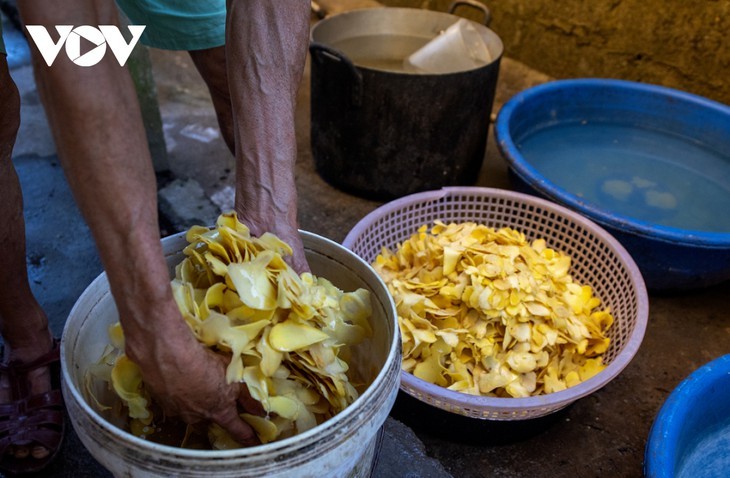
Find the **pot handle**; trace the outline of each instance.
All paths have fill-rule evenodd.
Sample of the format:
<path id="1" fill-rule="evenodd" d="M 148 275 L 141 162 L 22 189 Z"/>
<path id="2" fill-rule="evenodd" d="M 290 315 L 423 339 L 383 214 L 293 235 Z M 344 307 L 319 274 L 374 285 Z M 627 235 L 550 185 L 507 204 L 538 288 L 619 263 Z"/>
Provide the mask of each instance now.
<path id="1" fill-rule="evenodd" d="M 353 79 L 352 98 L 351 98 L 353 106 L 359 107 L 362 102 L 362 76 L 350 59 L 340 51 L 320 43 L 316 42 L 311 42 L 309 48 L 313 60 L 321 64 L 327 59 L 333 60 L 342 64 L 350 73 Z"/>
<path id="2" fill-rule="evenodd" d="M 488 7 L 484 4 L 478 1 L 474 0 L 456 0 L 451 3 L 448 9 L 448 13 L 453 14 L 457 7 L 463 5 L 470 6 L 482 12 L 484 16 L 483 20 L 483 24 L 488 27 L 491 22 L 492 18 L 491 12 Z"/>

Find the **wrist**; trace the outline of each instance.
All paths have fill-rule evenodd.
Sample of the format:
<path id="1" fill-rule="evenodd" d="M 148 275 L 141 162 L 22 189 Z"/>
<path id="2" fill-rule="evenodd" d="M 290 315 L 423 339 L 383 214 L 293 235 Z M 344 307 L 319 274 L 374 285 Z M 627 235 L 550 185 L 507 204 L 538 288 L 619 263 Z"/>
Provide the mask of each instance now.
<path id="1" fill-rule="evenodd" d="M 125 338 L 125 352 L 137 365 L 166 363 L 179 355 L 181 350 L 188 350 L 192 347 L 196 346 L 197 342 L 189 327 L 180 314 L 177 306 L 173 301 L 174 310 L 166 312 L 163 308 L 157 307 L 144 316 L 145 321 L 128 316 L 121 320 Z"/>

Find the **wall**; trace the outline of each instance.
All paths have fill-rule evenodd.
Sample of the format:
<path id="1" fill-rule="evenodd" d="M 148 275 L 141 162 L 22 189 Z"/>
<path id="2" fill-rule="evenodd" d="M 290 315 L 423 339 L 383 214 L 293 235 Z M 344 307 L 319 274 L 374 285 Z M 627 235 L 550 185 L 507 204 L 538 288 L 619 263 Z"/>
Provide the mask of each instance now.
<path id="1" fill-rule="evenodd" d="M 669 86 L 701 95 L 730 105 L 730 0 L 506 0 L 492 2 L 480 0 L 491 8 L 493 18 L 491 26 L 505 42 L 506 55 L 557 78 L 582 77 L 605 77 L 626 79 Z M 447 11 L 451 0 L 380 0 L 387 6 L 407 6 Z M 471 13 L 476 11 L 468 7 L 459 7 L 456 13 L 476 20 L 480 17 Z"/>

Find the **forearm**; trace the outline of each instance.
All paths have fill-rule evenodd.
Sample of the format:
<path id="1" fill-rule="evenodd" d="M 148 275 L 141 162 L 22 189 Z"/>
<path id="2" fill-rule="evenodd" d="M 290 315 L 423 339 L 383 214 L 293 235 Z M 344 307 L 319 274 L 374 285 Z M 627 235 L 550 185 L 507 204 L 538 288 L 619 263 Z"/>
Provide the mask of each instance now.
<path id="1" fill-rule="evenodd" d="M 294 122 L 297 91 L 304 67 L 308 39 L 310 2 L 286 0 L 229 0 L 226 51 L 235 130 L 237 171 L 237 189 L 236 208 L 247 219 L 256 235 L 267 231 L 259 230 L 273 221 L 284 221 L 291 226 L 296 226 L 296 189 L 294 179 L 294 165 L 297 155 Z"/>
<path id="2" fill-rule="evenodd" d="M 154 304 L 172 303 L 168 272 L 161 250 L 157 219 L 156 182 L 133 84 L 127 71 L 118 65 L 112 55 L 107 54 L 99 64 L 86 68 L 73 64 L 63 55 L 59 55 L 51 68 L 36 58 L 36 68 L 39 92 L 43 100 L 62 164 L 77 203 L 92 232 L 118 307 L 123 325 L 132 345 L 150 348 L 148 344 L 141 345 L 155 331 L 169 329 L 176 317 L 170 314 L 161 314 L 153 320 L 146 320 L 154 309 Z M 113 5 L 97 4 L 98 10 L 77 8 L 70 4 L 65 6 L 25 1 L 19 4 L 26 23 L 53 24 L 68 20 L 68 24 L 107 24 L 117 21 Z"/>

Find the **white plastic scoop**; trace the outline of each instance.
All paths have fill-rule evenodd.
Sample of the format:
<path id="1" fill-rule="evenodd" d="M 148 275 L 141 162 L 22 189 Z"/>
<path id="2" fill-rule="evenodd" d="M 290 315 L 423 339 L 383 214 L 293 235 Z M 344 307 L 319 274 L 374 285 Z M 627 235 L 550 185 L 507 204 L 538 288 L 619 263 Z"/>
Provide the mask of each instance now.
<path id="1" fill-rule="evenodd" d="M 423 73 L 451 73 L 473 69 L 487 64 L 492 60 L 485 41 L 471 22 L 465 19 L 460 19 L 404 60 L 405 70 Z"/>

